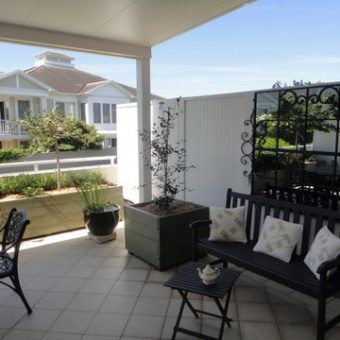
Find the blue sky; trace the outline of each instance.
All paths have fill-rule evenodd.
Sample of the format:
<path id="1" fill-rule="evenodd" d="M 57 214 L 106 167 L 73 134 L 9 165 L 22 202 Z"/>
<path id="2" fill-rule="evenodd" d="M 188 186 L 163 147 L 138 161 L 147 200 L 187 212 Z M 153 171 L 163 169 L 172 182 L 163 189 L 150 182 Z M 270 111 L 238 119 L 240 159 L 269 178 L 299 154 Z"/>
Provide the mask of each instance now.
<path id="1" fill-rule="evenodd" d="M 340 46 L 338 39 L 340 8 L 340 0 L 258 0 L 253 3 L 154 47 L 152 51 L 151 72 L 151 85 L 153 93 L 167 97 L 191 96 L 235 92 L 268 88 L 277 80 L 290 83 L 294 79 L 314 82 L 321 81 L 340 81 Z M 135 64 L 133 60 L 94 55 L 67 51 L 66 53 L 76 58 L 75 63 L 76 67 L 135 87 Z M 1 58 L 0 71 L 9 71 L 30 68 L 33 64 L 34 56 L 47 49 L 4 43 L 0 43 Z"/>

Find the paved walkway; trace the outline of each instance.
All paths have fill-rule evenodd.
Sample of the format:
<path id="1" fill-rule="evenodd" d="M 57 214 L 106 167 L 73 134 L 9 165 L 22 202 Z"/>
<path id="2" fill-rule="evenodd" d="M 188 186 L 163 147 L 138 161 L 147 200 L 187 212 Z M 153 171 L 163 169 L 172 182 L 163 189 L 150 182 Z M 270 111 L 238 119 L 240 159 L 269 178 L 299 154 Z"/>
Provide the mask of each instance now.
<path id="1" fill-rule="evenodd" d="M 33 309 L 33 315 L 27 315 L 20 300 L 7 288 L 0 286 L 0 339 L 31 340 L 91 340 L 170 339 L 181 299 L 178 295 L 161 284 L 173 274 L 174 270 L 158 272 L 142 261 L 128 254 L 124 247 L 123 226 L 118 229 L 118 240 L 106 244 L 98 245 L 87 238 L 85 230 L 35 241 L 25 242 L 20 261 L 20 273 L 25 293 Z M 305 340 L 315 339 L 315 301 L 248 272 L 243 272 L 233 292 L 230 307 L 230 315 L 234 320 L 231 329 L 226 328 L 224 338 L 230 340 Z M 218 321 L 206 316 L 196 321 L 186 309 L 183 325 L 216 337 L 219 326 Z M 194 305 L 212 311 L 216 308 L 206 297 L 193 296 Z M 340 340 L 340 326 L 328 333 L 327 340 Z M 334 300 L 330 303 L 331 311 L 340 310 L 340 300 Z M 177 339 L 189 339 L 186 335 L 178 334 Z"/>

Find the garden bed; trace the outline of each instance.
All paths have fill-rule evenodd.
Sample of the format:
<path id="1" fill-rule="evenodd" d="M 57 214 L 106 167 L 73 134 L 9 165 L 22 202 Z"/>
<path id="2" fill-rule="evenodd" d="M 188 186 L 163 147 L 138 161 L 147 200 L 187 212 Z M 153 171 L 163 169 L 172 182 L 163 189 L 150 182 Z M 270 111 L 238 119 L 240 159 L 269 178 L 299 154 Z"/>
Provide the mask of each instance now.
<path id="1" fill-rule="evenodd" d="M 10 195 L 0 200 L 0 211 L 5 217 L 10 209 L 15 207 L 19 210 L 25 211 L 31 223 L 27 228 L 24 237 L 25 239 L 30 238 L 43 236 L 60 232 L 63 232 L 80 228 L 84 228 L 84 224 L 82 211 L 79 198 L 79 193 L 74 189 L 68 188 L 64 190 L 58 191 L 45 192 L 38 196 L 32 197 L 20 197 L 17 195 Z M 111 186 L 109 187 L 104 187 L 100 189 L 108 200 L 117 204 L 123 206 L 122 186 Z M 120 214 L 120 220 L 124 216 Z"/>
<path id="2" fill-rule="evenodd" d="M 111 184 L 106 182 L 101 173 L 93 171 L 85 171 L 81 172 L 73 172 L 65 173 L 62 178 L 62 190 L 56 190 L 56 181 L 55 174 L 49 173 L 38 175 L 23 175 L 0 178 L 0 211 L 2 215 L 2 221 L 13 207 L 26 212 L 31 223 L 26 230 L 24 237 L 27 238 L 37 237 L 84 227 L 83 217 L 80 197 L 76 187 L 97 187 L 107 201 L 113 203 L 123 206 L 123 202 L 122 187 Z M 119 218 L 123 219 L 123 211 Z"/>

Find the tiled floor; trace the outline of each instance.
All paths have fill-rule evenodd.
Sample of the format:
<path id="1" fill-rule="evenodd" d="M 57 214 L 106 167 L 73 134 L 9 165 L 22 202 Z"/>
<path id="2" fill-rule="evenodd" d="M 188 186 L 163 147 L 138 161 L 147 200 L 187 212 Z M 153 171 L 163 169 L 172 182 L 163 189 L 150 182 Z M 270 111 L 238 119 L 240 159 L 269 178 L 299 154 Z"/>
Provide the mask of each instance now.
<path id="1" fill-rule="evenodd" d="M 124 229 L 120 226 L 117 240 L 106 244 L 99 245 L 88 239 L 84 230 L 70 235 L 75 238 L 54 243 L 55 237 L 25 243 L 20 260 L 20 275 L 25 293 L 33 309 L 33 314 L 28 316 L 19 298 L 6 287 L 0 286 L 0 339 L 59 340 L 170 339 L 181 299 L 178 295 L 161 284 L 173 274 L 175 269 L 164 272 L 158 272 L 142 261 L 128 254 L 124 247 L 123 233 Z M 229 314 L 234 320 L 230 329 L 225 328 L 224 339 L 235 340 L 294 340 L 315 339 L 315 301 L 248 272 L 243 272 L 238 281 L 232 295 Z M 219 327 L 219 322 L 211 317 L 204 316 L 198 320 L 194 319 L 189 310 L 185 311 L 182 325 L 215 336 Z M 192 295 L 193 303 L 196 307 L 215 312 L 215 306 L 210 300 Z M 340 326 L 327 334 L 326 340 L 340 339 Z M 330 314 L 340 310 L 340 300 L 332 300 L 329 305 Z M 189 339 L 189 336 L 178 334 L 177 339 Z"/>

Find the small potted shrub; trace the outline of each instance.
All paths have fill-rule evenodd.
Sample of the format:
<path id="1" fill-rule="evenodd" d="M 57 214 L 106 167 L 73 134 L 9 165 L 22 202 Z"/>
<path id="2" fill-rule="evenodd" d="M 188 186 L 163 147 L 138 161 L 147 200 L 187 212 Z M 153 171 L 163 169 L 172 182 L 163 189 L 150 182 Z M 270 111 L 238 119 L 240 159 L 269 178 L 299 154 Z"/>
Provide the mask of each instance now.
<path id="1" fill-rule="evenodd" d="M 119 212 L 120 208 L 118 205 L 108 202 L 105 196 L 100 192 L 98 186 L 93 187 L 82 187 L 79 189 L 82 207 L 85 226 L 89 231 L 89 236 L 99 242 L 103 242 L 117 238 L 114 232 L 113 232 L 119 221 Z"/>

